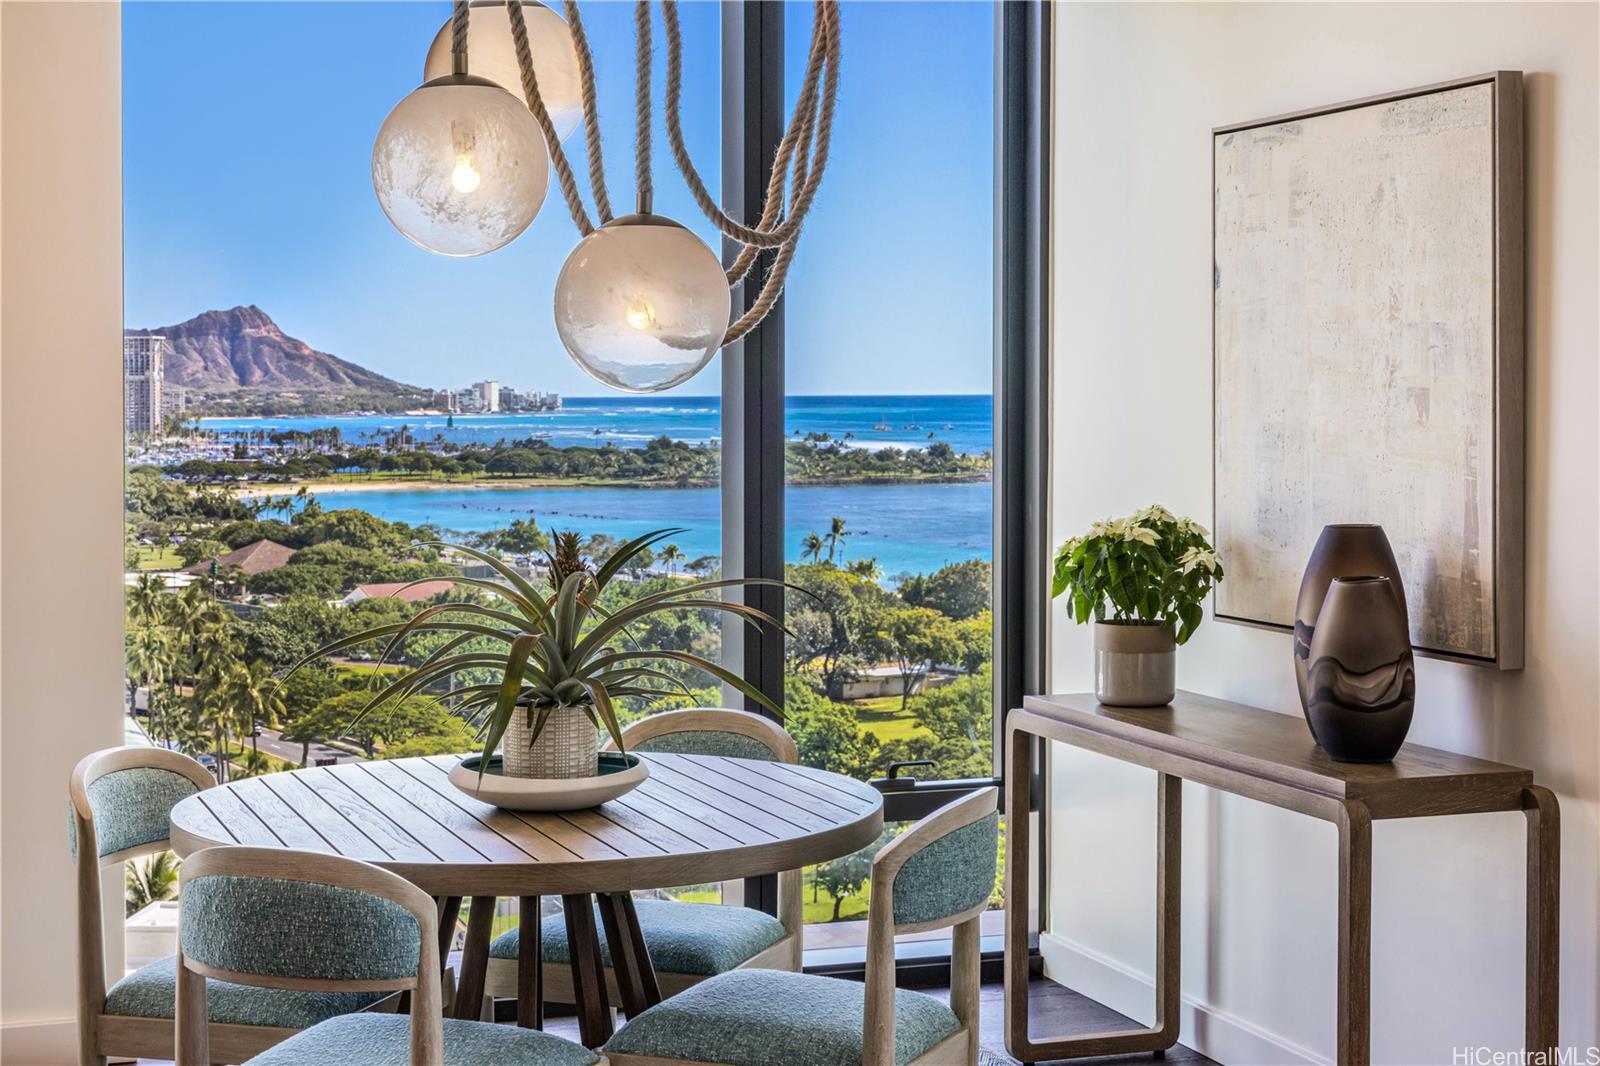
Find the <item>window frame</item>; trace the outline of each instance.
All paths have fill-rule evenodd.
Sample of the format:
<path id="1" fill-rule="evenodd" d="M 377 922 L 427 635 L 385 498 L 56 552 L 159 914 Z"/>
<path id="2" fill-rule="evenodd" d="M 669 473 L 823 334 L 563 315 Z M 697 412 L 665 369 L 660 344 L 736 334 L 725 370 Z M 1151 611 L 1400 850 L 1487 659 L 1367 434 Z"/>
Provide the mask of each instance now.
<path id="1" fill-rule="evenodd" d="M 961 780 L 874 780 L 884 795 L 886 821 L 914 820 L 981 787 L 1004 784 L 1003 739 L 1006 715 L 1026 694 L 1044 691 L 1046 655 L 1049 403 L 1049 256 L 1051 12 L 1040 0 L 995 5 L 994 486 L 993 558 L 995 679 L 991 777 Z M 722 544 L 724 571 L 749 577 L 782 579 L 784 562 L 785 306 L 781 296 L 760 328 L 725 349 L 722 360 Z M 784 132 L 784 4 L 779 0 L 722 5 L 722 204 L 735 218 L 759 216 L 768 170 Z M 783 702 L 784 652 L 782 634 L 755 633 L 736 619 L 723 624 L 724 659 L 780 707 Z M 746 905 L 776 913 L 776 875 L 746 880 Z M 785 606 L 782 588 L 756 587 L 744 591 L 745 602 L 781 618 Z M 766 253 L 735 293 L 735 310 L 749 307 L 772 259 Z M 1028 783 L 1043 838 L 1043 761 Z M 725 688 L 729 705 L 760 712 L 760 706 Z M 724 262 L 731 262 L 740 246 L 724 240 Z M 1045 899 L 1042 860 L 1035 899 Z"/>

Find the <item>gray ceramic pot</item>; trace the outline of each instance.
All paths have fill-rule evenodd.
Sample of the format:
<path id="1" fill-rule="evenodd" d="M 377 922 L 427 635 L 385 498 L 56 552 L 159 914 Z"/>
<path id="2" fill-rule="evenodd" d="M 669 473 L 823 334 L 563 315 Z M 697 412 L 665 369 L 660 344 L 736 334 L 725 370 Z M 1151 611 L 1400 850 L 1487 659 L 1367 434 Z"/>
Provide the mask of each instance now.
<path id="1" fill-rule="evenodd" d="M 1374 524 L 1333 524 L 1324 527 L 1308 561 L 1298 593 L 1295 612 L 1293 651 L 1297 684 L 1303 710 L 1308 710 L 1308 669 L 1311 644 L 1325 598 L 1333 578 L 1349 576 L 1380 576 L 1389 579 L 1389 588 L 1400 612 L 1402 628 L 1409 630 L 1404 589 L 1396 560 L 1382 527 Z M 1316 727 L 1310 724 L 1314 735 Z"/>
<path id="2" fill-rule="evenodd" d="M 1096 621 L 1093 627 L 1095 655 L 1095 679 L 1097 700 L 1106 705 L 1132 707 L 1161 706 L 1170 703 L 1175 694 L 1175 666 L 1176 644 L 1172 635 L 1159 624 L 1113 624 Z"/>
<path id="3" fill-rule="evenodd" d="M 1412 719 L 1415 693 L 1414 660 L 1404 613 L 1397 604 L 1387 577 L 1336 577 L 1328 590 L 1310 647 L 1307 716 L 1315 738 L 1334 760 L 1346 762 L 1383 762 L 1392 759 L 1402 745 Z"/>

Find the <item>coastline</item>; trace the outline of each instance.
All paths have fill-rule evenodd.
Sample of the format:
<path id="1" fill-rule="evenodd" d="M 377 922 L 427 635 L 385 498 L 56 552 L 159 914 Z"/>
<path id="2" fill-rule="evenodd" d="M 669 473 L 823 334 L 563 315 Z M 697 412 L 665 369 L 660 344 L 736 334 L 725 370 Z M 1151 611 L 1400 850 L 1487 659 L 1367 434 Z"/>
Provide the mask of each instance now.
<path id="1" fill-rule="evenodd" d="M 394 478 L 365 480 L 309 481 L 242 485 L 231 490 L 234 498 L 247 499 L 294 495 L 303 489 L 310 495 L 335 495 L 348 492 L 403 491 L 567 489 L 617 489 L 662 490 L 715 488 L 720 483 L 712 480 L 664 481 L 519 478 L 508 477 L 492 479 L 459 479 Z M 832 480 L 792 479 L 786 482 L 787 487 L 822 487 L 841 486 L 981 483 L 992 481 L 992 472 L 980 476 L 945 476 L 836 479 Z"/>

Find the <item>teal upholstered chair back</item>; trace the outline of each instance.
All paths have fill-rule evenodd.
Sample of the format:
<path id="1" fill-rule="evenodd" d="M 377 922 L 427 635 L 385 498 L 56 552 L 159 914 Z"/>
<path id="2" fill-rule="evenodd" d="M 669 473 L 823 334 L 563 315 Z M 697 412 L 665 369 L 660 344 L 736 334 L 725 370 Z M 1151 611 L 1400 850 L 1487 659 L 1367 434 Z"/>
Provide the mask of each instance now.
<path id="1" fill-rule="evenodd" d="M 623 739 L 629 751 L 728 757 L 798 764 L 798 749 L 792 737 L 778 724 L 759 714 L 724 708 L 697 708 L 653 714 L 635 723 L 624 732 Z M 789 936 L 788 968 L 800 970 L 803 958 L 804 907 L 801 870 L 778 871 L 778 916 Z"/>
<path id="2" fill-rule="evenodd" d="M 363 891 L 294 879 L 219 874 L 184 878 L 178 940 L 185 958 L 216 970 L 278 978 L 344 981 L 414 979 L 419 968 L 421 928 L 417 919 L 401 904 Z"/>
<path id="3" fill-rule="evenodd" d="M 94 840 L 89 856 L 105 865 L 168 848 L 171 808 L 182 799 L 216 784 L 210 773 L 193 758 L 159 748 L 115 748 L 93 753 L 80 761 L 69 780 L 69 797 L 72 807 L 69 823 L 69 844 L 75 857 L 84 838 Z"/>
<path id="4" fill-rule="evenodd" d="M 968 1061 L 976 1060 L 981 919 L 995 884 L 998 847 L 998 789 L 989 786 L 939 809 L 882 848 L 874 859 L 869 910 L 865 1000 L 866 1062 L 893 1063 L 895 1043 L 895 935 L 952 926 L 950 1006 L 969 1033 Z"/>
<path id="5" fill-rule="evenodd" d="M 101 922 L 101 867 L 167 849 L 169 844 L 171 808 L 181 799 L 216 785 L 210 773 L 194 759 L 165 749 L 124 747 L 98 751 L 82 758 L 69 777 L 69 846 L 75 860 L 78 903 L 77 955 L 80 1044 L 85 1062 L 100 1058 L 94 1043 L 95 1017 L 103 1008 L 106 996 L 104 931 Z"/>
<path id="6" fill-rule="evenodd" d="M 177 1014 L 179 1066 L 208 1064 L 205 977 L 265 987 L 334 991 L 412 991 L 411 1061 L 433 1063 L 443 1059 L 437 907 L 433 899 L 399 876 L 358 860 L 272 848 L 220 847 L 193 853 L 182 866 Z"/>
<path id="7" fill-rule="evenodd" d="M 624 732 L 623 739 L 629 751 L 718 756 L 797 763 L 798 752 L 794 741 L 782 727 L 760 715 L 738 710 L 718 708 L 696 708 L 654 714 L 632 725 Z"/>
<path id="8" fill-rule="evenodd" d="M 913 853 L 899 870 L 893 885 L 893 918 L 896 926 L 949 922 L 977 907 L 986 906 L 996 884 L 999 814 L 991 810 L 986 816 L 947 833 Z"/>

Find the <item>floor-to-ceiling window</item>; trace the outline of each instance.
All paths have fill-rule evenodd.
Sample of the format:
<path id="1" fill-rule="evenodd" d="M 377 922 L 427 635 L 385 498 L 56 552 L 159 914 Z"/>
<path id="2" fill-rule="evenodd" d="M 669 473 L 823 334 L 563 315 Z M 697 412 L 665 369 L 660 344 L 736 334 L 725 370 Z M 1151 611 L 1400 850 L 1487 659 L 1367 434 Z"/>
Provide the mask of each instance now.
<path id="1" fill-rule="evenodd" d="M 407 582 L 469 572 L 436 541 L 488 549 L 535 578 L 555 532 L 575 532 L 590 559 L 603 559 L 620 541 L 661 526 L 683 527 L 614 584 L 611 595 L 629 598 L 720 569 L 719 366 L 666 393 L 638 397 L 609 391 L 564 353 L 551 316 L 556 275 L 579 237 L 554 180 L 538 218 L 514 243 L 477 259 L 447 259 L 413 246 L 385 218 L 374 195 L 370 159 L 375 135 L 391 108 L 421 83 L 427 47 L 451 14 L 446 3 L 130 3 L 123 14 L 126 337 L 124 348 L 127 516 L 127 702 L 129 738 L 192 753 L 222 778 L 471 748 L 473 731 L 434 700 L 447 686 L 355 721 L 378 679 L 400 667 L 380 664 L 381 644 L 352 648 L 275 684 L 300 659 L 331 638 L 408 616 L 461 590 Z M 595 4 L 582 7 L 596 67 L 609 199 L 616 216 L 634 211 L 634 25 L 631 5 Z M 720 165 L 720 21 L 714 4 L 683 7 L 683 137 L 715 193 Z M 170 952 L 171 909 L 156 906 L 176 888 L 166 859 L 138 864 L 127 887 L 133 962 Z M 661 107 L 655 109 L 655 210 L 685 223 L 715 249 L 718 237 L 673 174 Z M 720 632 L 713 613 L 687 612 L 649 633 L 654 645 L 717 657 Z M 600 217 L 581 129 L 565 139 L 592 220 Z M 685 669 L 680 679 L 693 691 L 667 704 L 719 702 L 712 679 Z M 437 645 L 423 638 L 397 652 L 412 664 Z"/>
<path id="2" fill-rule="evenodd" d="M 785 292 L 785 555 L 790 579 L 817 597 L 790 596 L 786 711 L 806 762 L 865 779 L 885 777 L 896 763 L 921 780 L 989 777 L 992 773 L 992 582 L 993 478 L 994 12 L 990 3 L 846 3 L 839 8 L 847 67 L 822 202 L 811 216 Z M 870 887 L 865 860 L 876 848 L 814 868 L 805 875 L 809 948 L 862 942 Z M 785 84 L 791 101 L 805 71 L 812 13 L 806 4 L 785 8 Z M 886 831 L 885 840 L 907 824 L 897 820 Z"/>
<path id="3" fill-rule="evenodd" d="M 962 786 L 927 786 L 996 777 L 992 736 L 1006 678 L 993 650 L 1023 606 L 1000 590 L 1003 402 L 994 385 L 1023 353 L 996 343 L 1002 107 L 996 8 L 981 2 L 889 4 L 847 0 L 841 5 L 844 65 L 830 164 L 778 314 L 683 387 L 648 397 L 619 396 L 583 374 L 562 351 L 549 310 L 556 273 L 578 237 L 554 186 L 532 227 L 510 246 L 478 259 L 443 259 L 412 246 L 387 223 L 372 194 L 368 154 L 383 116 L 421 80 L 423 52 L 448 15 L 446 3 L 143 3 L 124 10 L 128 500 L 128 699 L 132 732 L 197 755 L 223 776 L 470 747 L 471 731 L 439 705 L 352 722 L 385 667 L 379 646 L 352 649 L 270 693 L 265 682 L 332 637 L 411 615 L 447 590 L 404 583 L 463 572 L 434 542 L 474 544 L 535 575 L 554 531 L 575 531 L 592 558 L 644 529 L 680 525 L 618 594 L 719 571 L 787 576 L 820 597 L 787 605 L 795 637 L 751 657 L 707 614 L 694 611 L 650 639 L 755 668 L 751 677 L 785 702 L 806 761 L 863 778 L 919 778 L 887 792 L 892 832 Z M 793 106 L 811 32 L 811 4 L 683 5 L 684 137 L 715 193 L 720 169 L 763 186 L 775 117 Z M 632 210 L 633 11 L 629 4 L 583 6 L 596 60 L 608 190 L 617 215 Z M 860 856 L 808 872 L 807 911 L 817 947 L 852 945 L 870 892 Z M 673 169 L 657 107 L 654 208 L 718 242 Z M 598 212 L 581 131 L 565 141 L 592 217 Z M 169 871 L 145 869 L 129 906 L 170 891 Z M 769 895 L 693 885 L 678 894 L 772 904 Z M 726 702 L 707 677 L 685 672 L 691 703 Z"/>

